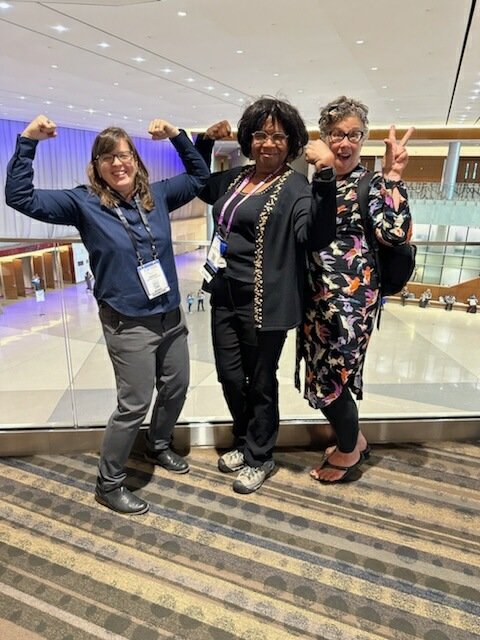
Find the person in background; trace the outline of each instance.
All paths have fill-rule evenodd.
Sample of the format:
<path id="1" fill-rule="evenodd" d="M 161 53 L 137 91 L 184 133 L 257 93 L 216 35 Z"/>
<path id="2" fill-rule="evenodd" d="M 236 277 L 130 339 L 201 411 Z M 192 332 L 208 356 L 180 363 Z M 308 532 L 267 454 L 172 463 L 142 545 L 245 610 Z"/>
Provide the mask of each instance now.
<path id="1" fill-rule="evenodd" d="M 358 468 L 370 451 L 366 438 L 359 428 L 358 408 L 352 394 L 360 401 L 363 393 L 363 367 L 378 308 L 379 285 L 372 248 L 368 244 L 357 199 L 358 182 L 367 171 L 360 163 L 362 145 L 368 134 L 368 108 L 358 100 L 342 96 L 322 108 L 320 118 L 320 140 L 309 143 L 306 153 L 307 161 L 323 167 L 330 162 L 325 153 L 325 146 L 329 149 L 336 174 L 337 224 L 335 241 L 322 250 L 308 251 L 308 274 L 303 323 L 300 327 L 297 346 L 298 363 L 305 360 L 305 376 L 304 395 L 311 407 L 321 410 L 336 433 L 336 445 L 327 449 L 318 467 L 311 471 L 311 476 L 322 483 L 333 484 L 358 479 L 360 473 Z M 399 142 L 393 125 L 386 140 L 382 172 L 375 173 L 370 180 L 368 211 L 377 240 L 388 245 L 402 244 L 409 241 L 411 234 L 411 218 L 402 176 L 408 160 L 406 145 L 414 130 L 410 128 Z"/>
<path id="2" fill-rule="evenodd" d="M 89 185 L 63 190 L 35 189 L 33 183 L 33 162 L 38 142 L 57 136 L 56 124 L 42 114 L 29 123 L 18 138 L 16 148 L 7 168 L 6 203 L 27 216 L 50 223 L 76 226 L 89 255 L 90 265 L 96 281 L 95 292 L 105 340 L 115 373 L 117 388 L 117 407 L 108 421 L 101 450 L 95 496 L 97 502 L 119 513 L 139 514 L 147 512 L 149 504 L 125 486 L 125 466 L 137 435 L 149 409 L 155 386 L 157 393 L 147 437 L 146 459 L 174 473 L 188 472 L 188 463 L 170 448 L 172 432 L 184 403 L 189 381 L 189 363 L 186 325 L 180 306 L 180 297 L 172 244 L 169 213 L 193 199 L 205 184 L 210 171 L 185 133 L 165 120 L 154 119 L 148 129 L 154 141 L 169 138 L 188 172 L 150 185 L 147 170 L 132 140 L 124 130 L 110 126 L 95 137 L 87 170 Z"/>
<path id="3" fill-rule="evenodd" d="M 404 286 L 401 292 L 401 296 L 402 306 L 405 306 L 406 302 L 407 298 L 408 300 L 410 296 L 410 293 L 407 286 Z"/>
<path id="4" fill-rule="evenodd" d="M 192 312 L 192 308 L 194 301 L 194 297 L 192 293 L 190 292 L 189 292 L 186 299 L 187 301 L 187 310 L 190 315 Z"/>
<path id="5" fill-rule="evenodd" d="M 32 277 L 31 281 L 34 291 L 38 291 L 42 289 L 42 285 L 40 275 L 39 277 L 38 273 L 34 273 L 33 277 Z"/>
<path id="6" fill-rule="evenodd" d="M 85 274 L 85 278 L 86 288 L 87 293 L 92 293 L 93 289 L 93 275 L 89 272 L 91 271 L 87 271 Z"/>
<path id="7" fill-rule="evenodd" d="M 204 306 L 205 293 L 204 293 L 203 289 L 199 289 L 198 293 L 197 294 L 197 311 L 205 311 Z"/>
<path id="8" fill-rule="evenodd" d="M 428 287 L 421 295 L 419 301 L 419 307 L 423 308 L 427 307 L 429 302 L 432 297 L 432 293 L 430 289 Z"/>
<path id="9" fill-rule="evenodd" d="M 279 420 L 277 368 L 287 331 L 300 323 L 305 263 L 305 248 L 309 243 L 319 249 L 332 241 L 335 233 L 335 184 L 332 169 L 323 172 L 319 163 L 311 186 L 305 176 L 292 170 L 289 163 L 300 155 L 308 139 L 306 128 L 297 110 L 285 101 L 263 96 L 246 108 L 238 124 L 238 140 L 242 153 L 253 163 L 213 174 L 199 197 L 213 206 L 214 236 L 205 267 L 205 274 L 211 295 L 211 325 L 217 375 L 233 420 L 234 447 L 217 460 L 221 472 L 239 472 L 233 483 L 234 492 L 245 493 L 255 492 L 275 470 L 273 451 L 278 434 Z M 212 126 L 195 141 L 209 162 L 215 140 L 232 137 L 229 122 L 223 121 Z"/>
<path id="10" fill-rule="evenodd" d="M 456 297 L 454 295 L 448 294 L 444 296 L 445 310 L 452 310 L 454 305 L 456 301 Z"/>
<path id="11" fill-rule="evenodd" d="M 467 309 L 467 313 L 477 313 L 478 298 L 475 294 L 471 294 L 467 300 L 467 305 L 468 305 Z"/>

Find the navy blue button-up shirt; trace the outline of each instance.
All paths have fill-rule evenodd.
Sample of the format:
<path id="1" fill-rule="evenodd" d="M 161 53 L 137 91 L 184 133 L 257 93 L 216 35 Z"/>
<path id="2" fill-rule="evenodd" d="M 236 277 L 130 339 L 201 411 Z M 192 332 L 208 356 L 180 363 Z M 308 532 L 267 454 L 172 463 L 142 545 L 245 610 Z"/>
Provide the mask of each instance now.
<path id="1" fill-rule="evenodd" d="M 126 316 L 144 316 L 171 311 L 180 305 L 180 297 L 172 244 L 169 213 L 192 200 L 205 185 L 209 175 L 208 167 L 185 133 L 181 133 L 170 140 L 179 154 L 188 173 L 150 184 L 155 207 L 147 216 L 154 237 L 159 259 L 169 285 L 170 291 L 152 300 L 148 299 L 140 281 L 137 271 L 138 263 L 131 238 L 114 211 L 101 205 L 99 198 L 86 185 L 66 190 L 35 189 L 33 185 L 33 163 L 37 141 L 19 135 L 15 152 L 8 165 L 6 187 L 6 203 L 27 216 L 49 223 L 71 225 L 77 228 L 90 257 L 90 265 L 95 278 L 95 295 L 98 301 L 106 303 Z M 120 207 L 129 224 L 144 262 L 152 260 L 151 241 L 134 204 L 122 203 Z"/>

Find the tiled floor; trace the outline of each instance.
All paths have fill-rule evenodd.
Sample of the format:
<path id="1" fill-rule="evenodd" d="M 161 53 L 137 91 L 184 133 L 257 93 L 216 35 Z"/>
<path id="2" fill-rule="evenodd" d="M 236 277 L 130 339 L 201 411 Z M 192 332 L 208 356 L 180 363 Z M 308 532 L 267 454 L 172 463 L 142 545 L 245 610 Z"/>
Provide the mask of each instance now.
<path id="1" fill-rule="evenodd" d="M 95 300 L 82 284 L 47 292 L 45 302 L 37 303 L 33 297 L 3 305 L 3 313 L 0 317 L 0 425 L 73 425 L 104 425 L 115 403 L 114 378 L 103 341 Z M 478 415 L 480 411 L 480 314 L 472 315 L 457 311 L 447 313 L 443 309 L 407 307 L 394 303 L 386 303 L 380 331 L 375 331 L 368 354 L 365 375 L 365 397 L 360 406 L 361 417 L 417 417 Z M 187 316 L 190 333 L 191 386 L 181 420 L 204 421 L 211 419 L 228 419 L 228 413 L 215 373 L 211 345 L 207 296 L 204 313 L 195 311 Z M 295 333 L 291 332 L 282 356 L 279 373 L 282 418 L 316 416 L 293 386 Z M 201 283 L 200 269 L 203 255 L 202 251 L 178 257 L 177 261 L 184 302 L 188 291 L 197 292 Z"/>

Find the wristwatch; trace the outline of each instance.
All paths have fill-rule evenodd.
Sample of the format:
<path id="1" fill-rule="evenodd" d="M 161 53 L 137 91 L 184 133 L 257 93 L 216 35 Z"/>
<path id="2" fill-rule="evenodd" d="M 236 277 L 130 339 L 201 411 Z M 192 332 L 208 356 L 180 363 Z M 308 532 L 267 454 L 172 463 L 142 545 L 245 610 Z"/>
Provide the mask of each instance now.
<path id="1" fill-rule="evenodd" d="M 331 181 L 336 175 L 336 173 L 333 167 L 327 166 L 328 167 L 324 167 L 317 172 L 316 175 L 321 181 Z"/>

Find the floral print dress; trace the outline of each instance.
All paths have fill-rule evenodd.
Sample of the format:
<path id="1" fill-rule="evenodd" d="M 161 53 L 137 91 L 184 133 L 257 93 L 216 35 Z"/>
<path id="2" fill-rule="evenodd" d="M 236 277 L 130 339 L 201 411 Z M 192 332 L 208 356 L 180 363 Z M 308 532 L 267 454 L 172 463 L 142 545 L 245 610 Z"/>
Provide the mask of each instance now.
<path id="1" fill-rule="evenodd" d="M 364 363 L 368 344 L 374 327 L 379 291 L 373 255 L 367 244 L 357 197 L 358 181 L 368 171 L 360 165 L 345 178 L 337 181 L 337 238 L 322 251 L 307 253 L 308 268 L 304 307 L 304 320 L 297 333 L 297 365 L 301 359 L 305 359 L 305 397 L 313 408 L 322 408 L 333 402 L 347 385 L 360 401 L 362 397 Z M 380 174 L 373 174 L 370 184 L 368 208 L 378 242 L 389 245 L 402 244 L 410 240 L 411 232 L 411 220 L 404 183 L 398 186 L 401 198 L 399 210 L 395 212 L 390 192 L 385 189 L 384 180 Z M 297 366 L 297 387 L 299 382 Z"/>

